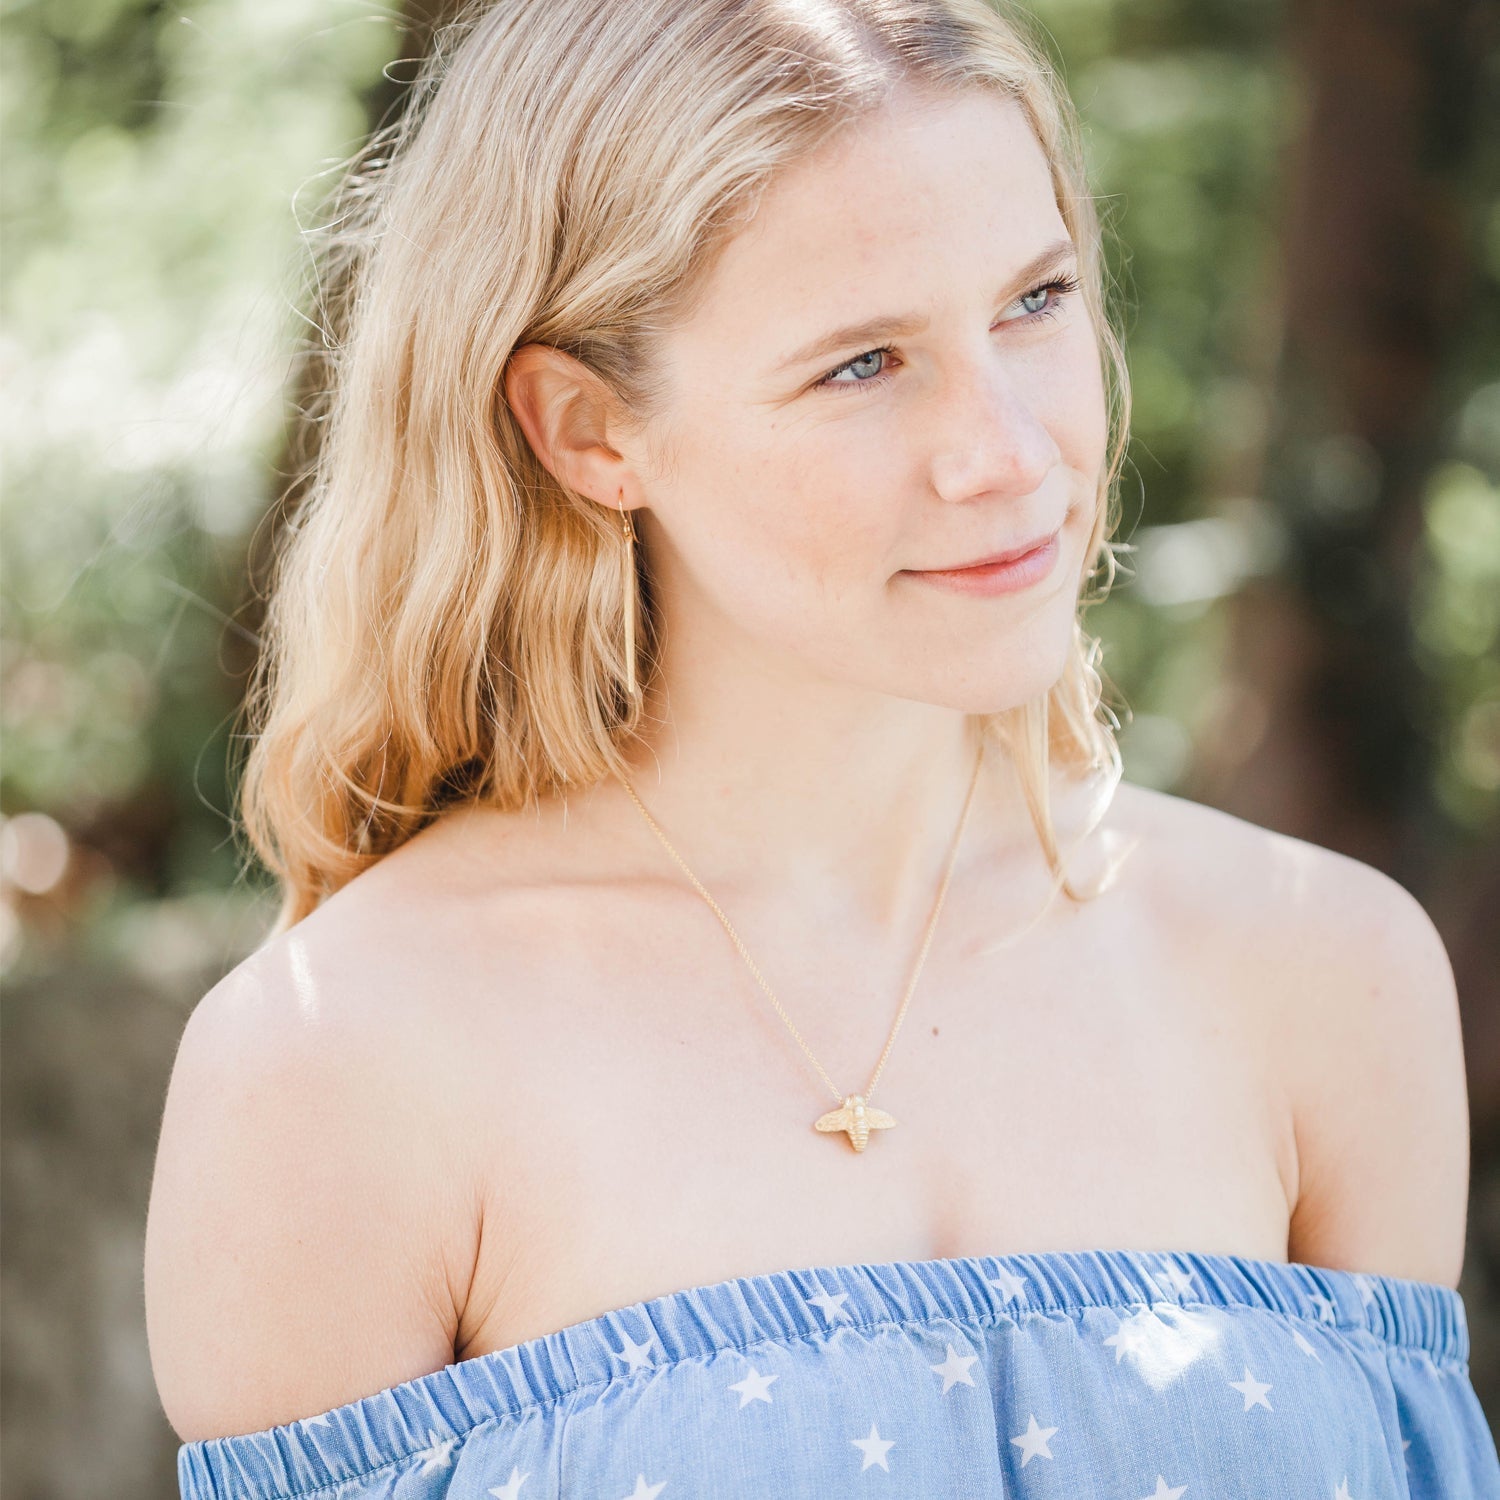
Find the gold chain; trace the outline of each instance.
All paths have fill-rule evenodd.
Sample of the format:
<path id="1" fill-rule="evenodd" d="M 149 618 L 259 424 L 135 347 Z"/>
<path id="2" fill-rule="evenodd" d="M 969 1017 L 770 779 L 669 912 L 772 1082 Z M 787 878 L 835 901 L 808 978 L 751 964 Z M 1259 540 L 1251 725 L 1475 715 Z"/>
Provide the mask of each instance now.
<path id="1" fill-rule="evenodd" d="M 855 1151 L 863 1151 L 870 1128 L 888 1128 L 897 1122 L 885 1112 L 871 1109 L 868 1104 L 903 1020 L 926 957 L 944 901 L 983 762 L 984 740 L 982 734 L 974 771 L 941 882 L 917 960 L 895 1020 L 864 1095 L 843 1095 L 811 1052 L 765 980 L 724 912 L 683 860 L 639 798 L 628 779 L 619 778 L 658 838 L 717 916 L 752 973 L 798 1043 L 842 1108 L 821 1117 L 814 1127 L 822 1131 L 846 1130 Z"/>

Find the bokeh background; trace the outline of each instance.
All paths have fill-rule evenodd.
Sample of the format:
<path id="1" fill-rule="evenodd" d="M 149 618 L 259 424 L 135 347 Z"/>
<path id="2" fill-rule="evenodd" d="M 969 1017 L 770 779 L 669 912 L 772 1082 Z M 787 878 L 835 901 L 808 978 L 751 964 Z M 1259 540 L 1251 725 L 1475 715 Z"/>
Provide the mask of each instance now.
<path id="1" fill-rule="evenodd" d="M 14 1500 L 175 1495 L 175 1440 L 155 1400 L 144 1329 L 140 1266 L 152 1156 L 175 1045 L 195 1000 L 259 940 L 271 916 L 269 890 L 232 825 L 232 787 L 243 746 L 236 717 L 261 618 L 257 589 L 280 516 L 310 276 L 305 244 L 342 157 L 391 115 L 444 7 L 419 0 L 0 0 L 4 495 L 0 519 L 0 1130 L 0 1398 L 5 1492 Z M 1481 0 L 1033 0 L 1083 115 L 1131 354 L 1136 418 L 1124 492 L 1129 571 L 1088 621 L 1107 643 L 1104 667 L 1129 715 L 1121 740 L 1128 776 L 1353 855 L 1391 873 L 1423 902 L 1445 938 L 1461 990 L 1473 1128 L 1472 1195 L 1463 1291 L 1471 1318 L 1473 1382 L 1493 1422 L 1500 1396 L 1500 6 Z"/>

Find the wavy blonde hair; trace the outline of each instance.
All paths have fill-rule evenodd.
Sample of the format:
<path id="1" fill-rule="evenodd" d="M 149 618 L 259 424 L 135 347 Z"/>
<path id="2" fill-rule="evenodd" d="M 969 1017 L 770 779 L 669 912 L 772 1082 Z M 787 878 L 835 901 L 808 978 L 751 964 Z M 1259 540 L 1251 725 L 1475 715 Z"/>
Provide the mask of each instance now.
<path id="1" fill-rule="evenodd" d="M 489 0 L 469 5 L 437 35 L 403 112 L 346 161 L 327 221 L 317 233 L 313 398 L 300 413 L 307 460 L 287 491 L 301 496 L 279 537 L 259 656 L 244 706 L 251 742 L 237 799 L 247 838 L 281 885 L 278 933 L 457 801 L 507 809 L 626 770 L 620 747 L 640 730 L 640 706 L 626 694 L 618 516 L 564 487 L 537 459 L 504 399 L 503 372 L 513 350 L 532 341 L 562 349 L 602 376 L 644 425 L 661 406 L 651 334 L 689 313 L 722 244 L 743 224 L 769 180 L 909 79 L 939 90 L 985 88 L 1018 101 L 1049 163 L 1059 211 L 1079 251 L 1080 288 L 1098 334 L 1111 431 L 1083 585 L 1114 582 L 1113 531 L 1131 400 L 1123 350 L 1109 319 L 1100 231 L 1074 110 L 1027 13 L 989 0 Z M 1048 800 L 1050 766 L 1121 776 L 1115 717 L 1104 704 L 1098 645 L 1076 618 L 1065 672 L 1042 699 L 983 717 L 983 726 L 1012 748 L 1056 888 L 1067 885 Z M 648 674 L 658 640 L 645 558 L 638 562 L 640 672 Z"/>

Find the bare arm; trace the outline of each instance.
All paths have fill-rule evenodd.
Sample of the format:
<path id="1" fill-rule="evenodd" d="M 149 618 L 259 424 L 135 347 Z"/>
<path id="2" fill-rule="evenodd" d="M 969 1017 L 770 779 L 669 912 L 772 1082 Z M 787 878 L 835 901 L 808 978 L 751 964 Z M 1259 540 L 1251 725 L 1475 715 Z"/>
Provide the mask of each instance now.
<path id="1" fill-rule="evenodd" d="M 1287 1018 L 1286 1054 L 1295 1080 L 1298 1196 L 1291 1224 L 1290 1258 L 1302 1262 L 1409 1277 L 1457 1287 L 1463 1262 L 1469 1181 L 1468 1101 L 1456 987 L 1446 950 L 1427 912 L 1401 885 L 1371 866 L 1326 852 L 1311 874 L 1307 892 L 1312 931 L 1307 941 L 1311 990 Z"/>
<path id="2" fill-rule="evenodd" d="M 414 1026 L 412 1040 L 376 1005 L 367 1014 L 319 994 L 293 962 L 293 942 L 254 954 L 202 999 L 184 1031 L 168 1089 L 148 1213 L 144 1269 L 148 1340 L 158 1392 L 169 1421 L 183 1441 L 251 1431 L 318 1413 L 439 1367 L 452 1360 L 461 1252 L 463 1187 L 440 1167 L 442 1112 L 429 1104 L 433 1067 Z"/>

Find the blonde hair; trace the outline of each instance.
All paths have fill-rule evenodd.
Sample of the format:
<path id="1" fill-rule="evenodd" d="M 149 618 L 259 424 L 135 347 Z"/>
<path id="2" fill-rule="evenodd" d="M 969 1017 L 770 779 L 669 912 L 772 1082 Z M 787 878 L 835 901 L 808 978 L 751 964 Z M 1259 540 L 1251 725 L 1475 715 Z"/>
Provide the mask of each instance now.
<path id="1" fill-rule="evenodd" d="M 303 495 L 281 534 L 258 659 L 244 706 L 252 733 L 238 800 L 247 838 L 282 885 L 278 933 L 458 801 L 510 809 L 625 769 L 620 746 L 640 729 L 640 709 L 625 693 L 619 516 L 562 486 L 535 456 L 504 399 L 503 372 L 512 350 L 535 341 L 583 360 L 645 423 L 661 400 L 650 336 L 690 311 L 715 256 L 773 177 L 907 79 L 935 89 L 989 88 L 1018 101 L 1050 165 L 1059 211 L 1079 251 L 1080 290 L 1098 332 L 1111 429 L 1084 582 L 1114 582 L 1112 533 L 1129 422 L 1128 370 L 1107 309 L 1101 235 L 1074 111 L 1025 12 L 978 0 L 503 0 L 471 5 L 438 34 L 400 119 L 374 133 L 346 164 L 314 251 L 318 285 L 315 397 L 301 415 L 310 456 L 290 488 Z M 1066 882 L 1047 797 L 1050 766 L 1120 776 L 1115 717 L 1103 706 L 1098 644 L 1077 619 L 1065 672 L 1042 699 L 982 718 L 984 728 L 1011 746 L 1056 887 Z M 644 558 L 639 567 L 642 672 L 658 643 Z"/>

